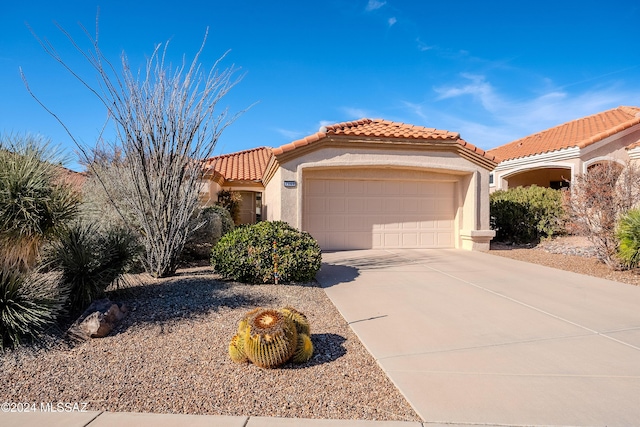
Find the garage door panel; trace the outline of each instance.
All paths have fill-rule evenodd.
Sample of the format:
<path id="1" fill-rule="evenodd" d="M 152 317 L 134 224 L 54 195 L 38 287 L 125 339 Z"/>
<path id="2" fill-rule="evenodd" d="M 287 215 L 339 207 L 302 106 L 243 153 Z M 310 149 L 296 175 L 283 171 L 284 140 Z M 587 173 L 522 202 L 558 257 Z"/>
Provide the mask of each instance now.
<path id="1" fill-rule="evenodd" d="M 325 189 L 325 185 L 326 181 L 320 180 L 309 180 L 306 184 L 306 188 L 308 193 L 313 195 L 317 197 L 318 196 L 324 195 L 326 193 Z"/>
<path id="2" fill-rule="evenodd" d="M 345 197 L 341 197 L 329 196 L 326 200 L 327 208 L 327 212 L 344 214 L 346 211 L 346 204 L 347 200 Z"/>
<path id="3" fill-rule="evenodd" d="M 366 181 L 347 181 L 347 186 L 348 186 L 347 190 L 349 194 L 354 195 L 360 195 L 365 193 L 365 187 Z"/>
<path id="4" fill-rule="evenodd" d="M 333 215 L 327 217 L 325 221 L 325 225 L 328 230 L 335 231 L 341 231 L 343 232 L 348 230 L 346 226 L 346 222 L 347 218 L 342 215 L 339 216 Z"/>
<path id="5" fill-rule="evenodd" d="M 384 247 L 390 247 L 388 248 L 397 247 L 401 247 L 400 240 L 400 234 L 398 233 L 385 233 L 383 236 Z"/>
<path id="6" fill-rule="evenodd" d="M 408 248 L 414 248 L 419 246 L 419 240 L 418 242 L 419 235 L 416 233 L 403 233 L 402 236 L 402 246 Z"/>
<path id="7" fill-rule="evenodd" d="M 312 213 L 315 212 L 323 212 L 327 211 L 327 210 L 325 206 L 326 202 L 325 198 L 316 197 L 312 197 L 307 200 L 307 202 L 310 214 L 313 215 Z"/>
<path id="8" fill-rule="evenodd" d="M 402 199 L 401 202 L 402 211 L 406 213 L 415 213 L 420 211 L 419 206 L 418 199 L 414 196 L 415 197 Z"/>
<path id="9" fill-rule="evenodd" d="M 347 200 L 347 211 L 351 214 L 366 214 L 367 210 L 365 202 L 365 199 L 359 197 L 355 197 Z"/>
<path id="10" fill-rule="evenodd" d="M 436 247 L 436 237 L 434 233 L 420 233 L 420 246 L 425 247 Z"/>
<path id="11" fill-rule="evenodd" d="M 382 199 L 378 198 L 366 198 L 365 200 L 365 204 L 367 212 L 380 212 L 382 208 Z"/>
<path id="12" fill-rule="evenodd" d="M 455 215 L 454 192 L 455 184 L 451 182 L 407 181 L 316 179 L 306 179 L 305 183 L 304 218 L 304 228 L 316 238 L 323 249 L 397 248 L 404 247 L 411 248 L 454 247 L 454 219 Z"/>
<path id="13" fill-rule="evenodd" d="M 346 185 L 345 181 L 335 180 L 328 180 L 326 185 L 326 189 L 325 191 L 332 195 L 345 195 Z"/>
<path id="14" fill-rule="evenodd" d="M 383 182 L 381 181 L 365 181 L 366 183 L 365 190 L 365 194 L 368 195 L 373 196 L 377 196 L 383 193 Z"/>
<path id="15" fill-rule="evenodd" d="M 445 247 L 452 246 L 453 242 L 451 233 L 437 233 L 437 246 L 441 247 Z"/>
<path id="16" fill-rule="evenodd" d="M 359 217 L 349 216 L 347 219 L 347 223 L 346 227 L 349 231 L 362 232 L 371 232 L 373 228 L 373 222 L 371 218 L 365 216 L 363 217 Z"/>

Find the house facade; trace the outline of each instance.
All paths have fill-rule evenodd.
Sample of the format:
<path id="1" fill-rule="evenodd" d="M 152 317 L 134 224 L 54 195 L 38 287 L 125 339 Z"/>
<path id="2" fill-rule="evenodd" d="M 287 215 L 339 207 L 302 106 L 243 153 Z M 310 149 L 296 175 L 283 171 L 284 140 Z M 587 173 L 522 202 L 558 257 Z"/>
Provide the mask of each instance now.
<path id="1" fill-rule="evenodd" d="M 363 119 L 323 127 L 317 133 L 277 148 L 263 147 L 208 159 L 205 164 L 206 172 L 202 187 L 202 197 L 205 204 L 217 200 L 217 192 L 223 189 L 239 191 L 242 197 L 243 222 L 250 223 L 260 219 L 285 221 L 297 228 L 309 232 L 319 243 L 323 250 L 410 248 L 457 248 L 473 250 L 489 250 L 489 242 L 495 233 L 489 228 L 489 173 L 496 167 L 493 157 L 463 140 L 458 133 L 378 119 Z"/>
<path id="2" fill-rule="evenodd" d="M 591 166 L 605 162 L 613 162 L 623 165 L 627 162 L 640 159 L 640 108 L 623 106 L 578 119 L 520 139 L 488 151 L 499 163 L 491 174 L 490 191 L 503 190 L 520 186 L 538 185 L 544 187 L 559 188 L 568 187 L 577 175 L 585 174 Z"/>

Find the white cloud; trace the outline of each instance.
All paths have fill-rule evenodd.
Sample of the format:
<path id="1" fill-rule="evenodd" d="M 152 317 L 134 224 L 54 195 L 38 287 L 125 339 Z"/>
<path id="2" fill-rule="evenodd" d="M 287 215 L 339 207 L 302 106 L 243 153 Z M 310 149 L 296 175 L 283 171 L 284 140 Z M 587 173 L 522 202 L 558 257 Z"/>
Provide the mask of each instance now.
<path id="1" fill-rule="evenodd" d="M 421 51 L 426 51 L 434 49 L 434 47 L 426 44 L 419 38 L 416 39 L 418 49 Z"/>
<path id="2" fill-rule="evenodd" d="M 367 11 L 371 11 L 376 10 L 382 7 L 386 4 L 386 1 L 374 0 L 369 0 L 365 9 Z"/>
<path id="3" fill-rule="evenodd" d="M 366 110 L 358 108 L 350 107 L 341 107 L 340 110 L 351 120 L 364 118 L 370 116 Z"/>
<path id="4" fill-rule="evenodd" d="M 280 128 L 274 128 L 273 130 L 288 139 L 292 140 L 296 140 L 306 136 L 303 132 L 292 130 Z"/>
<path id="5" fill-rule="evenodd" d="M 327 126 L 332 125 L 337 123 L 335 121 L 325 120 L 321 120 L 316 128 L 319 129 L 322 127 L 323 127 Z"/>
<path id="6" fill-rule="evenodd" d="M 490 149 L 546 129 L 583 117 L 623 105 L 637 105 L 637 99 L 640 99 L 640 89 L 631 92 L 615 83 L 590 88 L 581 92 L 572 92 L 552 86 L 542 93 L 522 98 L 517 98 L 498 91 L 484 76 L 467 74 L 462 76 L 466 81 L 456 85 L 445 86 L 434 89 L 437 95 L 435 102 L 423 102 L 401 101 L 406 115 L 403 121 L 460 133 L 462 138 L 483 149 Z M 465 102 L 461 107 L 458 101 L 463 96 L 473 97 L 473 102 Z"/>
<path id="7" fill-rule="evenodd" d="M 481 102 L 482 106 L 489 111 L 494 111 L 500 108 L 502 103 L 500 99 L 495 94 L 493 86 L 487 82 L 484 76 L 467 73 L 460 74 L 467 82 L 467 84 L 456 86 L 434 88 L 435 92 L 439 94 L 437 99 L 441 100 L 458 97 L 466 95 L 470 95 Z"/>
<path id="8" fill-rule="evenodd" d="M 389 27 L 393 26 L 397 21 L 397 18 L 393 17 L 392 17 L 388 19 L 388 23 Z"/>
<path id="9" fill-rule="evenodd" d="M 409 110 L 412 114 L 422 119 L 426 122 L 428 119 L 428 115 L 424 112 L 424 108 L 421 104 L 413 103 L 406 101 L 401 101 L 405 108 Z"/>

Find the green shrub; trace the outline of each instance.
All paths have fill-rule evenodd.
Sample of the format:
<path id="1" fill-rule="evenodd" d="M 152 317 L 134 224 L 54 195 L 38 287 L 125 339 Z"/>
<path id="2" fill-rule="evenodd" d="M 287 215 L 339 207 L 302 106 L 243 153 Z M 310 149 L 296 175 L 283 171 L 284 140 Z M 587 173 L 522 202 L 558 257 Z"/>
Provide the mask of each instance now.
<path id="1" fill-rule="evenodd" d="M 6 265 L 0 265 L 0 350 L 17 346 L 26 340 L 37 339 L 49 324 L 53 324 L 61 310 L 66 296 L 64 290 L 59 286 L 59 282 L 54 274 L 42 274 L 38 272 L 26 273 L 17 268 Z"/>
<path id="2" fill-rule="evenodd" d="M 616 235 L 619 240 L 618 255 L 624 266 L 628 268 L 636 268 L 640 262 L 640 209 L 631 209 L 620 220 Z"/>
<path id="3" fill-rule="evenodd" d="M 120 228 L 115 228 L 102 232 L 94 224 L 76 224 L 67 230 L 60 240 L 53 243 L 47 255 L 47 265 L 55 270 L 60 271 L 62 282 L 70 289 L 68 305 L 72 313 L 81 312 L 93 301 L 103 296 L 105 290 L 110 284 L 119 279 L 127 269 L 134 261 L 140 250 L 137 240 L 125 230 Z"/>
<path id="4" fill-rule="evenodd" d="M 550 237 L 564 232 L 564 211 L 561 191 L 533 185 L 529 187 L 518 187 L 504 191 L 500 190 L 490 194 L 490 208 L 491 226 L 496 232 L 496 241 L 510 241 L 522 243 L 528 243 L 536 241 L 544 237 Z"/>
<path id="5" fill-rule="evenodd" d="M 281 221 L 273 222 L 264 221 L 253 225 L 241 226 L 235 229 L 223 237 L 212 250 L 211 263 L 215 270 L 226 278 L 247 283 L 274 283 L 274 259 L 277 259 L 277 270 L 279 282 L 305 282 L 313 280 L 321 264 L 321 251 L 316 241 L 308 233 L 300 231 Z"/>

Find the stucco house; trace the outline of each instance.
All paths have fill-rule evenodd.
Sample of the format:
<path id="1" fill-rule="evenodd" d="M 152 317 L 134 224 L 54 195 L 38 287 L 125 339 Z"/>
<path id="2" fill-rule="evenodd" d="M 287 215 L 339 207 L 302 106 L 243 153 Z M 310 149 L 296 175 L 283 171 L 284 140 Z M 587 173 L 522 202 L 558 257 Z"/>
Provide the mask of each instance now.
<path id="1" fill-rule="evenodd" d="M 489 250 L 489 242 L 495 233 L 489 227 L 489 174 L 496 166 L 492 156 L 461 139 L 458 133 L 378 119 L 362 119 L 323 127 L 317 133 L 277 148 L 262 147 L 207 159 L 205 178 L 202 184 L 202 198 L 205 203 L 214 203 L 221 188 L 237 191 L 242 195 L 242 222 L 251 223 L 260 220 L 282 220 L 299 229 L 309 232 L 319 243 L 323 250 L 339 250 L 381 248 L 459 248 L 473 250 Z"/>
<path id="2" fill-rule="evenodd" d="M 491 175 L 491 191 L 535 184 L 539 186 L 555 188 L 568 187 L 577 175 L 586 173 L 589 167 L 602 162 L 614 162 L 624 165 L 627 161 L 640 159 L 640 108 L 621 106 L 616 108 L 556 126 L 487 151 L 488 155 L 494 157 L 499 163 Z"/>

